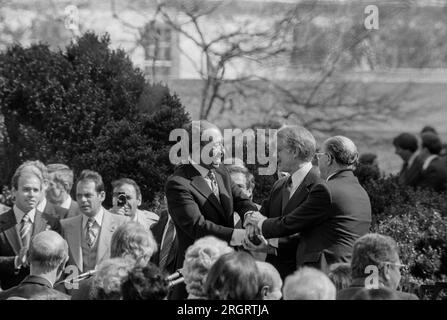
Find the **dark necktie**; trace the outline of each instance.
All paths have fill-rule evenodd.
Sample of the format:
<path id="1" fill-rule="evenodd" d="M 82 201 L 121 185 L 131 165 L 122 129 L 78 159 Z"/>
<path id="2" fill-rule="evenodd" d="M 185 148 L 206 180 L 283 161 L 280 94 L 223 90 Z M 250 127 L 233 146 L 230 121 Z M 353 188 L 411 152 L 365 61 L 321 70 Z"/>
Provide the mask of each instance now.
<path id="1" fill-rule="evenodd" d="M 283 188 L 282 201 L 282 212 L 283 212 L 290 198 L 290 194 L 292 187 L 292 176 L 290 175 L 287 179 Z"/>
<path id="2" fill-rule="evenodd" d="M 22 218 L 20 230 L 20 237 L 22 241 L 22 246 L 24 247 L 28 247 L 31 238 L 32 224 L 31 220 L 28 214 L 24 214 L 26 215 Z"/>
<path id="3" fill-rule="evenodd" d="M 168 219 L 167 228 L 165 236 L 161 245 L 159 267 L 163 269 L 165 267 L 169 253 L 173 243 L 175 235 L 175 227 L 173 222 L 172 219 Z"/>

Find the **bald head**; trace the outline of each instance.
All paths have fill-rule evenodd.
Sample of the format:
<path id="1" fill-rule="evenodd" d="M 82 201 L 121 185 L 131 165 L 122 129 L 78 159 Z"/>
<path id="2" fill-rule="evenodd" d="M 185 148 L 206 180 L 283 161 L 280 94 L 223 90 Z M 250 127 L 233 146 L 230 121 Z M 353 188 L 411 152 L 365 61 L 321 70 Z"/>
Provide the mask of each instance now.
<path id="1" fill-rule="evenodd" d="M 324 146 L 325 150 L 333 156 L 335 160 L 339 165 L 349 167 L 347 166 L 352 166 L 357 163 L 358 157 L 358 153 L 357 148 L 352 140 L 346 137 L 342 136 L 335 136 L 328 139 L 324 142 Z"/>
<path id="2" fill-rule="evenodd" d="M 28 254 L 31 268 L 36 270 L 37 272 L 46 273 L 56 270 L 61 264 L 66 262 L 68 258 L 68 246 L 66 241 L 57 233 L 53 231 L 44 231 L 34 236 L 31 242 Z"/>
<path id="3" fill-rule="evenodd" d="M 291 275 L 286 278 L 284 288 L 284 300 L 335 300 L 336 294 L 336 290 L 334 285 L 328 277 L 328 276 L 321 271 L 310 267 L 303 267 Z"/>

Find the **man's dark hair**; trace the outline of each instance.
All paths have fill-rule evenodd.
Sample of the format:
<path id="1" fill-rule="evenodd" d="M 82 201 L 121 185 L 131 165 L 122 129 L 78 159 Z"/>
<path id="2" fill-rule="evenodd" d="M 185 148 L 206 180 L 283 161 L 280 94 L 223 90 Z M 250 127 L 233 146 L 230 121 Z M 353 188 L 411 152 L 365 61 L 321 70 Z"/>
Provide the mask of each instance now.
<path id="1" fill-rule="evenodd" d="M 130 271 L 126 280 L 121 285 L 123 300 L 162 300 L 166 298 L 169 290 L 169 283 L 161 269 L 149 262 L 146 266 L 137 266 Z"/>
<path id="2" fill-rule="evenodd" d="M 428 133 L 428 132 L 438 135 L 438 134 L 435 128 L 431 126 L 424 126 L 420 133 L 421 133 L 421 135 L 424 133 Z"/>
<path id="3" fill-rule="evenodd" d="M 94 171 L 90 170 L 83 170 L 80 175 L 79 180 L 78 178 L 78 183 L 81 182 L 91 181 L 95 183 L 95 189 L 97 193 L 102 192 L 105 190 L 104 185 L 102 178 L 100 174 Z"/>
<path id="4" fill-rule="evenodd" d="M 397 147 L 400 147 L 401 149 L 408 150 L 414 153 L 418 148 L 418 142 L 416 136 L 412 134 L 408 133 L 402 133 L 393 139 L 393 145 Z"/>
<path id="5" fill-rule="evenodd" d="M 127 178 L 122 178 L 112 182 L 112 186 L 113 190 L 120 187 L 125 184 L 127 184 L 133 186 L 134 190 L 135 190 L 137 199 L 140 200 L 141 198 L 141 191 L 138 185 L 133 179 Z"/>
<path id="6" fill-rule="evenodd" d="M 426 132 L 421 135 L 422 144 L 422 148 L 427 148 L 430 153 L 433 154 L 439 155 L 442 149 L 442 144 L 440 139 L 439 136 L 431 132 Z"/>

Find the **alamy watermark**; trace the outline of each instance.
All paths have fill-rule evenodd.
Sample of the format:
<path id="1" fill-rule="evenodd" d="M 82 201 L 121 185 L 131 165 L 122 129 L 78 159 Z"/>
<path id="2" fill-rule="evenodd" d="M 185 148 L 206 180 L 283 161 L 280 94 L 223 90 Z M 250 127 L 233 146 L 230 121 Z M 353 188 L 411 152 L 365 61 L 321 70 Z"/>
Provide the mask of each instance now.
<path id="1" fill-rule="evenodd" d="M 216 137 L 216 130 L 205 130 L 201 132 L 200 127 L 200 121 L 193 121 L 191 136 L 186 129 L 178 128 L 171 131 L 169 137 L 169 141 L 178 141 L 175 145 L 171 147 L 169 154 L 170 162 L 175 165 L 188 163 L 192 160 L 195 163 L 210 164 L 215 161 L 216 153 L 220 151 L 231 156 L 224 159 L 223 164 L 231 164 L 234 147 L 234 157 L 241 159 L 246 159 L 246 164 L 259 164 L 258 175 L 273 175 L 277 170 L 277 163 L 276 158 L 277 154 L 276 147 L 277 129 L 246 129 L 243 131 L 240 129 L 223 129 L 223 136 Z M 247 139 L 246 149 L 244 147 L 244 139 Z M 244 148 L 246 152 L 246 157 L 244 157 Z M 224 150 L 218 150 L 220 146 Z M 209 142 L 204 144 L 201 142 Z"/>

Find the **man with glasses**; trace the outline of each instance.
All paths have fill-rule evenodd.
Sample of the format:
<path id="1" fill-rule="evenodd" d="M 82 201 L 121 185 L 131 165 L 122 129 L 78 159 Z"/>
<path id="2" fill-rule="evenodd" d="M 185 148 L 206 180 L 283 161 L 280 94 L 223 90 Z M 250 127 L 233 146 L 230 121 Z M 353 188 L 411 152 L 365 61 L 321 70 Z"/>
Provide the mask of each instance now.
<path id="1" fill-rule="evenodd" d="M 327 272 L 330 264 L 350 261 L 353 243 L 360 237 L 368 232 L 371 224 L 371 207 L 368 195 L 359 183 L 352 170 L 358 159 L 358 153 L 355 144 L 348 138 L 341 136 L 335 136 L 326 140 L 323 145 L 322 152 L 317 154 L 321 178 L 325 180 L 317 183 L 312 187 L 306 200 L 286 215 L 267 219 L 262 215 L 255 213 L 246 218 L 245 226 L 253 225 L 258 233 L 267 239 L 292 235 L 300 232 L 300 239 L 296 255 L 298 267 L 305 265 L 311 266 Z"/>
<path id="2" fill-rule="evenodd" d="M 352 284 L 348 287 L 338 292 L 337 296 L 337 300 L 349 300 L 364 288 L 369 289 L 387 288 L 392 290 L 400 300 L 418 300 L 417 296 L 397 290 L 401 279 L 401 273 L 405 267 L 400 261 L 397 244 L 391 237 L 373 233 L 364 235 L 356 241 L 354 245 L 351 266 Z"/>

